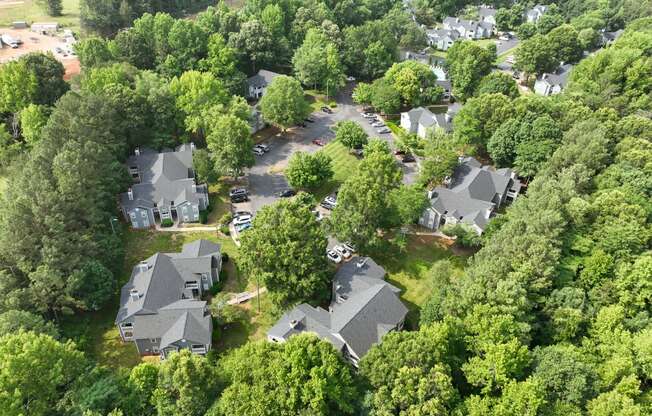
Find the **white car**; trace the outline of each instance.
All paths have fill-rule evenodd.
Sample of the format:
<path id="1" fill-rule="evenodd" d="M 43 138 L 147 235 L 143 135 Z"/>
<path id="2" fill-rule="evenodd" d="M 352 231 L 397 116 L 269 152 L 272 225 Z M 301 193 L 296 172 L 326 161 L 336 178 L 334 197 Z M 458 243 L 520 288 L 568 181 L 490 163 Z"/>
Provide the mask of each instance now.
<path id="1" fill-rule="evenodd" d="M 270 150 L 270 146 L 266 144 L 264 144 L 260 143 L 262 144 L 257 144 L 253 147 L 256 148 L 257 148 L 263 151 L 264 152 L 268 152 Z"/>
<path id="2" fill-rule="evenodd" d="M 338 245 L 334 247 L 334 249 L 339 255 L 345 259 L 349 259 L 351 256 L 351 252 L 350 252 L 342 245 Z"/>
<path id="3" fill-rule="evenodd" d="M 323 218 L 323 216 L 321 212 L 315 209 L 315 210 L 310 211 L 314 214 L 317 221 L 321 221 Z"/>
<path id="4" fill-rule="evenodd" d="M 352 82 L 356 80 L 356 78 L 352 76 L 347 76 L 346 79 L 348 82 Z"/>
<path id="5" fill-rule="evenodd" d="M 254 147 L 253 150 L 252 150 L 255 155 L 259 156 L 263 156 L 265 154 L 264 150 L 261 149 L 257 147 Z"/>
<path id="6" fill-rule="evenodd" d="M 242 224 L 250 223 L 252 219 L 251 215 L 241 215 L 243 216 L 238 216 L 234 221 L 234 225 L 237 226 L 244 225 Z"/>
<path id="7" fill-rule="evenodd" d="M 356 251 L 355 246 L 351 243 L 349 242 L 345 242 L 347 243 L 343 243 L 342 246 L 350 252 L 353 253 L 357 252 Z"/>
<path id="8" fill-rule="evenodd" d="M 327 253 L 327 258 L 331 261 L 336 264 L 338 264 L 342 262 L 342 258 L 338 253 L 333 250 L 328 250 Z"/>
<path id="9" fill-rule="evenodd" d="M 325 202 L 334 206 L 338 205 L 337 204 L 337 200 L 335 196 L 329 195 L 324 200 Z"/>
<path id="10" fill-rule="evenodd" d="M 372 123 L 372 127 L 381 128 L 381 127 L 385 127 L 385 124 L 381 121 L 377 121 L 379 122 Z"/>
<path id="11" fill-rule="evenodd" d="M 381 128 L 376 131 L 380 134 L 386 134 L 391 133 L 391 130 L 389 128 L 385 127 Z"/>
<path id="12" fill-rule="evenodd" d="M 376 115 L 372 113 L 369 113 L 365 112 L 367 113 L 362 113 L 362 116 L 365 118 L 374 118 L 375 120 L 376 116 Z"/>

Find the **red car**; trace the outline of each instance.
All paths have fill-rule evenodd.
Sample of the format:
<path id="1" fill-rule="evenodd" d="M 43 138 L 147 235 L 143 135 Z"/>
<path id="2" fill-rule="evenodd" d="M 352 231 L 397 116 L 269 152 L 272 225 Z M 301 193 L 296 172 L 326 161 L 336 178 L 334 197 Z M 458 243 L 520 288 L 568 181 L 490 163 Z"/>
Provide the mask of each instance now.
<path id="1" fill-rule="evenodd" d="M 323 146 L 325 145 L 324 141 L 323 141 L 319 139 L 315 139 L 311 141 L 313 142 L 312 143 L 318 146 Z"/>

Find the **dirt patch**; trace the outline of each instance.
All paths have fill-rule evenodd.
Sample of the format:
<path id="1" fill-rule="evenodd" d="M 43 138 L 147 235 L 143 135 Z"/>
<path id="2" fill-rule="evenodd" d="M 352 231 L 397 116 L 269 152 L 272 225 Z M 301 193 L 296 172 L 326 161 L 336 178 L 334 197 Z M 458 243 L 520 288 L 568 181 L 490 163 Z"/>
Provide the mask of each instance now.
<path id="1" fill-rule="evenodd" d="M 56 59 L 63 63 L 66 70 L 65 78 L 70 79 L 73 75 L 78 74 L 80 70 L 78 58 L 70 53 L 72 50 L 72 45 L 64 42 L 63 38 L 58 35 L 52 36 L 35 33 L 28 29 L 22 29 L 0 28 L 0 34 L 6 34 L 23 42 L 18 48 L 14 49 L 6 45 L 0 50 L 0 64 L 8 62 L 19 58 L 24 55 L 34 52 L 51 52 Z M 58 47 L 63 53 L 57 52 Z"/>

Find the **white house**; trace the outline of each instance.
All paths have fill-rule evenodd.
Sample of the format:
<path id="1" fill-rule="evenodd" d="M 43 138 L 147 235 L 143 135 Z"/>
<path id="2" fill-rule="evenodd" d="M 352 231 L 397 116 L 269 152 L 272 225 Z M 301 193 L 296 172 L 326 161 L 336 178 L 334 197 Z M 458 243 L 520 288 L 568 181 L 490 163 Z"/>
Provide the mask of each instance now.
<path id="1" fill-rule="evenodd" d="M 526 21 L 530 23 L 537 23 L 540 19 L 546 12 L 548 10 L 548 6 L 539 4 L 538 4 L 526 12 Z"/>
<path id="2" fill-rule="evenodd" d="M 481 21 L 487 22 L 493 25 L 496 25 L 495 15 L 497 10 L 493 8 L 486 6 L 479 6 L 478 11 L 479 17 Z"/>
<path id="3" fill-rule="evenodd" d="M 56 22 L 39 22 L 31 24 L 30 31 L 42 34 L 53 34 L 57 32 L 59 28 L 59 24 Z"/>
<path id="4" fill-rule="evenodd" d="M 423 107 L 418 107 L 406 112 L 401 113 L 401 120 L 400 124 L 403 129 L 412 134 L 416 134 L 420 137 L 425 138 L 429 129 L 440 128 L 448 132 L 452 130 L 452 116 L 450 113 L 442 114 L 436 114 Z"/>
<path id="5" fill-rule="evenodd" d="M 263 96 L 265 91 L 267 87 L 278 74 L 274 72 L 266 70 L 259 70 L 257 74 L 253 76 L 248 78 L 247 83 L 248 88 L 247 95 L 248 99 L 259 99 Z"/>
<path id="6" fill-rule="evenodd" d="M 454 30 L 458 32 L 460 37 L 471 40 L 476 39 L 488 38 L 492 36 L 494 32 L 495 25 L 487 21 L 477 21 L 461 19 L 456 17 L 446 17 L 443 22 L 443 27 L 447 30 Z"/>
<path id="7" fill-rule="evenodd" d="M 573 66 L 570 64 L 561 65 L 554 73 L 545 73 L 536 79 L 534 86 L 534 90 L 536 94 L 546 96 L 554 95 L 560 93 L 567 83 L 569 75 Z"/>
<path id="8" fill-rule="evenodd" d="M 426 32 L 429 45 L 439 50 L 447 51 L 460 37 L 459 32 L 455 30 L 445 29 L 431 29 Z"/>

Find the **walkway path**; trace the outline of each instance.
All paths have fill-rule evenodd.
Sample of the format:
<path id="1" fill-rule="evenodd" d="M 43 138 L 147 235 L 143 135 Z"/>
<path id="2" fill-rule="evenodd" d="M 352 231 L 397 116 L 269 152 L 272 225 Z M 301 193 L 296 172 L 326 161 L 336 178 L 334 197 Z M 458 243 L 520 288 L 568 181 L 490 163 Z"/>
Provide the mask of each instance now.
<path id="1" fill-rule="evenodd" d="M 230 305 L 239 304 L 254 298 L 260 294 L 267 292 L 266 287 L 261 287 L 258 291 L 246 292 L 239 293 L 234 295 L 235 296 L 226 303 Z"/>
<path id="2" fill-rule="evenodd" d="M 212 231 L 216 231 L 219 229 L 215 226 L 203 226 L 181 227 L 176 226 L 168 227 L 162 227 L 157 224 L 156 229 L 157 231 L 178 232 L 191 232 Z"/>

